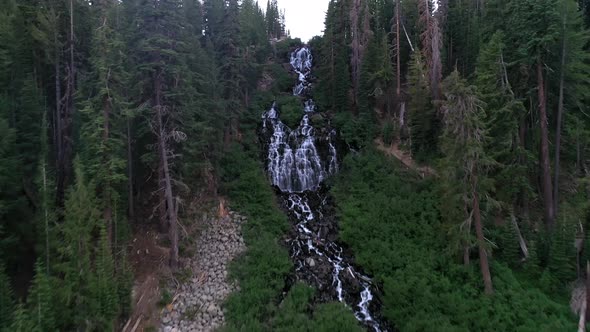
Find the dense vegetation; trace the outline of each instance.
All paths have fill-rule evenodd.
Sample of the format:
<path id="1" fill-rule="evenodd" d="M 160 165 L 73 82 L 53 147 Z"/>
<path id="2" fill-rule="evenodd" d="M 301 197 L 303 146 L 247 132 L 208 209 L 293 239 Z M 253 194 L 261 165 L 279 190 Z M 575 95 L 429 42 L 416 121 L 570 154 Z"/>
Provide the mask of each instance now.
<path id="1" fill-rule="evenodd" d="M 130 235 L 144 227 L 157 228 L 170 252 L 169 267 L 179 269 L 179 222 L 191 217 L 184 208 L 194 200 L 228 196 L 231 206 L 250 217 L 243 233 L 249 249 L 231 268 L 242 288 L 226 302 L 227 331 L 290 330 L 350 331 L 360 329 L 350 310 L 337 303 L 315 305 L 313 289 L 303 284 L 288 285 L 294 269 L 281 239 L 290 227 L 265 176 L 257 134 L 261 113 L 276 101 L 286 125 L 294 126 L 299 120 L 302 102 L 290 93 L 295 79 L 282 66 L 301 41 L 286 38 L 285 16 L 276 0 L 268 1 L 264 12 L 255 0 L 9 0 L 0 2 L 0 331 L 105 331 L 118 329 L 131 309 L 132 270 L 127 257 Z M 589 166 L 590 144 L 590 0 L 473 0 L 330 0 L 324 34 L 308 41 L 316 59 L 312 94 L 320 111 L 327 115 L 350 152 L 333 187 L 340 219 L 341 239 L 355 254 L 356 263 L 376 280 L 382 291 L 383 315 L 401 331 L 448 330 L 573 330 L 584 300 L 572 301 L 576 316 L 567 307 L 572 293 L 584 292 L 585 267 L 590 258 Z M 426 180 L 372 150 L 376 138 L 407 152 L 407 156 L 433 170 Z"/>
<path id="2" fill-rule="evenodd" d="M 460 265 L 449 245 L 446 226 L 441 220 L 438 205 L 448 203 L 445 199 L 438 199 L 435 182 L 418 180 L 416 175 L 402 169 L 399 164 L 374 152 L 368 152 L 358 156 L 348 156 L 334 190 L 338 204 L 341 223 L 341 239 L 353 249 L 357 262 L 373 275 L 382 286 L 383 314 L 402 331 L 487 331 L 493 328 L 502 331 L 569 331 L 576 328 L 576 324 L 569 309 L 567 296 L 557 294 L 553 297 L 544 293 L 538 280 L 538 266 L 528 265 L 526 269 L 519 268 L 512 272 L 508 266 L 514 257 L 503 257 L 492 264 L 495 293 L 493 297 L 481 296 L 482 287 L 477 267 Z"/>
<path id="3" fill-rule="evenodd" d="M 127 257 L 130 233 L 148 227 L 162 231 L 162 245 L 171 247 L 169 267 L 173 271 L 178 269 L 179 242 L 184 240 L 177 223 L 188 217 L 185 207 L 198 197 L 215 198 L 220 180 L 219 164 L 233 142 L 242 136 L 241 117 L 257 87 L 265 65 L 276 56 L 285 59 L 287 50 L 272 46 L 269 40 L 285 38 L 284 13 L 280 13 L 276 0 L 268 3 L 267 16 L 253 0 L 159 0 L 94 1 L 78 0 L 9 0 L 0 2 L 0 286 L 0 330 L 17 331 L 93 330 L 104 331 L 120 329 L 131 309 L 131 289 L 133 277 Z M 277 71 L 277 64 L 266 69 Z"/>

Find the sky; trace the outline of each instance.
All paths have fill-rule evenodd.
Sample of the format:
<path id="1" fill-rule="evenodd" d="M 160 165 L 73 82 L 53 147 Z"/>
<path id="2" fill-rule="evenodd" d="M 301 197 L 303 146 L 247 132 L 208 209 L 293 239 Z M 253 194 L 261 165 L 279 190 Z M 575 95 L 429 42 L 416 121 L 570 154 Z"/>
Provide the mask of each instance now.
<path id="1" fill-rule="evenodd" d="M 278 3 L 280 9 L 285 9 L 286 28 L 290 31 L 293 38 L 300 37 L 303 42 L 307 41 L 316 35 L 322 35 L 324 27 L 325 15 L 329 4 L 329 0 L 279 0 Z M 263 0 L 258 3 L 267 3 Z"/>

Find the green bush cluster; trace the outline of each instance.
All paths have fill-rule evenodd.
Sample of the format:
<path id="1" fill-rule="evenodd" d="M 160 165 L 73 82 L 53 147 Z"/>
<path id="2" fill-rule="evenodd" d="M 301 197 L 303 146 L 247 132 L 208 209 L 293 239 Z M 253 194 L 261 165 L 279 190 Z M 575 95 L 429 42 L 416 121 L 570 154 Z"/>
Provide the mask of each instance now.
<path id="1" fill-rule="evenodd" d="M 284 96 L 279 96 L 276 100 L 280 113 L 281 121 L 285 124 L 290 128 L 293 129 L 297 128 L 302 118 L 303 114 L 303 107 L 300 98 L 290 95 L 282 95 Z"/>
<path id="2" fill-rule="evenodd" d="M 383 286 L 383 315 L 402 331 L 570 331 L 576 328 L 575 318 L 569 311 L 566 300 L 562 300 L 553 293 L 545 293 L 525 275 L 513 272 L 504 262 L 493 259 L 491 269 L 496 293 L 489 297 L 482 294 L 483 288 L 477 262 L 467 266 L 460 264 L 453 253 L 448 250 L 446 231 L 440 220 L 433 181 L 413 181 L 411 175 L 405 174 L 390 160 L 374 152 L 364 152 L 359 155 L 347 157 L 333 189 L 336 199 L 341 226 L 340 237 L 355 253 L 356 261 Z"/>

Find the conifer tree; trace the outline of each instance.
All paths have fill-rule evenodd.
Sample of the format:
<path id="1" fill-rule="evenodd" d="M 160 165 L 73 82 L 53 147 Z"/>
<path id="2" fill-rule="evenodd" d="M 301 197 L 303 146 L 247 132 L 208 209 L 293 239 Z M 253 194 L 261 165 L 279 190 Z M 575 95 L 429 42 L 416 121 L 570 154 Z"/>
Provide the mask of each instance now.
<path id="1" fill-rule="evenodd" d="M 408 76 L 408 91 L 410 95 L 410 99 L 408 103 L 408 116 L 410 132 L 410 147 L 413 154 L 420 158 L 427 154 L 431 153 L 436 145 L 436 123 L 434 107 L 431 102 L 431 95 L 427 72 L 423 58 L 420 52 L 414 52 L 410 61 Z"/>
<path id="2" fill-rule="evenodd" d="M 5 270 L 4 263 L 0 260 L 0 331 L 3 331 L 8 328 L 11 324 L 13 315 L 14 305 L 14 301 L 12 289 L 9 278 Z"/>
<path id="3" fill-rule="evenodd" d="M 92 310 L 94 306 L 94 299 L 92 298 L 91 287 L 94 281 L 91 266 L 91 258 L 94 254 L 92 234 L 99 222 L 100 213 L 97 207 L 93 187 L 87 182 L 78 160 L 75 165 L 76 180 L 73 187 L 69 190 L 65 206 L 65 217 L 62 225 L 60 235 L 63 240 L 59 248 L 60 262 L 56 269 L 63 277 L 62 283 L 59 289 L 58 300 L 62 305 L 60 317 L 60 326 L 67 328 L 75 327 L 85 329 L 91 328 L 94 322 L 90 318 L 95 316 Z"/>
<path id="4" fill-rule="evenodd" d="M 91 296 L 96 305 L 92 308 L 93 316 L 97 317 L 96 329 L 101 330 L 114 330 L 113 322 L 119 312 L 119 307 L 117 289 L 118 291 L 114 267 L 113 257 L 111 253 L 111 245 L 104 225 L 99 226 L 100 232 L 100 236 L 98 248 L 98 252 L 95 263 L 95 275 L 92 280 L 91 291 Z"/>
<path id="5" fill-rule="evenodd" d="M 113 243 L 113 218 L 115 201 L 121 201 L 120 193 L 125 183 L 126 160 L 123 140 L 125 130 L 123 114 L 126 104 L 123 95 L 123 90 L 127 79 L 123 61 L 124 50 L 120 35 L 114 26 L 116 22 L 112 12 L 114 4 L 108 0 L 97 4 L 97 9 L 99 13 L 99 27 L 94 30 L 93 41 L 93 51 L 90 59 L 92 70 L 86 86 L 88 98 L 81 112 L 85 115 L 82 136 L 84 150 L 83 157 L 88 176 L 94 180 L 99 191 L 99 198 L 109 242 Z"/>
<path id="6" fill-rule="evenodd" d="M 546 86 L 547 75 L 545 71 L 545 64 L 549 58 L 549 50 L 558 38 L 559 17 L 553 0 L 541 0 L 537 1 L 527 0 L 509 2 L 509 10 L 511 14 L 508 21 L 509 33 L 514 43 L 520 47 L 516 50 L 518 59 L 530 69 L 530 75 L 536 79 L 536 109 L 538 109 L 540 142 L 539 149 L 541 188 L 544 210 L 544 218 L 546 225 L 549 229 L 554 226 L 555 210 L 553 198 L 553 184 L 551 170 L 551 164 L 549 152 L 549 137 Z"/>
<path id="7" fill-rule="evenodd" d="M 497 183 L 494 188 L 496 199 L 505 203 L 504 210 L 511 210 L 516 203 L 518 196 L 522 191 L 529 190 L 528 180 L 526 174 L 529 161 L 528 154 L 523 150 L 519 135 L 519 123 L 526 113 L 524 106 L 515 96 L 509 79 L 505 57 L 504 33 L 499 31 L 493 35 L 488 43 L 482 47 L 477 63 L 477 68 L 475 74 L 475 80 L 481 100 L 486 103 L 485 121 L 489 138 L 486 143 L 486 153 L 498 163 L 490 171 L 491 176 Z"/>
<path id="8" fill-rule="evenodd" d="M 30 318 L 33 322 L 35 326 L 34 331 L 56 331 L 56 319 L 59 318 L 55 304 L 57 303 L 53 298 L 55 291 L 53 283 L 46 273 L 46 269 L 39 259 L 35 265 L 35 274 L 29 294 L 27 298 L 27 304 L 30 314 Z"/>
<path id="9" fill-rule="evenodd" d="M 29 313 L 24 304 L 20 303 L 16 306 L 14 313 L 14 317 L 11 325 L 7 330 L 17 332 L 22 332 L 35 331 L 35 326 L 34 322 L 30 316 Z"/>
<path id="10" fill-rule="evenodd" d="M 444 155 L 443 162 L 445 183 L 452 187 L 456 186 L 462 196 L 454 203 L 460 207 L 464 206 L 465 220 L 462 226 L 467 233 L 471 232 L 471 224 L 473 223 L 475 227 L 479 257 L 479 262 L 486 294 L 493 294 L 493 288 L 488 259 L 487 246 L 484 236 L 480 198 L 485 191 L 485 180 L 487 169 L 492 162 L 484 151 L 486 136 L 485 124 L 482 120 L 483 112 L 483 103 L 479 100 L 474 86 L 468 86 L 466 81 L 460 78 L 459 72 L 455 71 L 443 81 L 443 89 L 445 97 L 442 107 L 444 123 L 444 129 L 441 137 L 442 143 L 441 149 Z"/>

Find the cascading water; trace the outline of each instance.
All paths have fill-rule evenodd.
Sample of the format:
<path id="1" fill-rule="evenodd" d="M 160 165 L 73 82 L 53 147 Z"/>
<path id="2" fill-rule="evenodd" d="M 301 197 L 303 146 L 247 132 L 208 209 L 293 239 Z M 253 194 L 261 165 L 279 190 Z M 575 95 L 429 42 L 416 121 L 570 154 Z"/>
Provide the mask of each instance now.
<path id="1" fill-rule="evenodd" d="M 338 162 L 336 144 L 336 131 L 332 129 L 315 129 L 310 120 L 316 113 L 316 108 L 312 99 L 308 98 L 311 86 L 312 54 L 306 46 L 292 52 L 290 64 L 298 75 L 298 82 L 292 93 L 304 99 L 302 119 L 298 127 L 292 130 L 280 120 L 279 112 L 276 103 L 263 116 L 263 135 L 267 149 L 267 171 L 271 183 L 280 189 L 284 205 L 295 224 L 288 242 L 291 248 L 290 254 L 296 265 L 296 277 L 313 285 L 319 290 L 321 299 L 327 301 L 336 299 L 352 308 L 356 318 L 369 328 L 378 331 L 384 330 L 383 324 L 378 322 L 373 313 L 377 307 L 372 290 L 373 286 L 370 278 L 362 274 L 349 263 L 350 257 L 341 246 L 335 243 L 337 236 L 334 217 L 329 203 L 330 197 L 321 185 L 326 178 L 338 171 Z"/>

